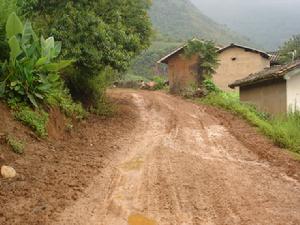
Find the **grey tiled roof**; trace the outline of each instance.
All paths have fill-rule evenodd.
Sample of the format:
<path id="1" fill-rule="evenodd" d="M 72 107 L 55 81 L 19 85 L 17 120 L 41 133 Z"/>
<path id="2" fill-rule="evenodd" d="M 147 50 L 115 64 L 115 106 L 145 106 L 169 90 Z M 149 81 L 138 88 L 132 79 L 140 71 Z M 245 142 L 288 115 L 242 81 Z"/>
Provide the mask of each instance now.
<path id="1" fill-rule="evenodd" d="M 251 74 L 245 78 L 240 80 L 238 80 L 228 86 L 231 88 L 233 88 L 241 86 L 247 86 L 256 83 L 264 82 L 265 81 L 283 78 L 287 73 L 297 68 L 300 68 L 300 60 L 289 64 L 280 66 L 274 66 L 266 69 L 260 72 L 253 74 Z"/>

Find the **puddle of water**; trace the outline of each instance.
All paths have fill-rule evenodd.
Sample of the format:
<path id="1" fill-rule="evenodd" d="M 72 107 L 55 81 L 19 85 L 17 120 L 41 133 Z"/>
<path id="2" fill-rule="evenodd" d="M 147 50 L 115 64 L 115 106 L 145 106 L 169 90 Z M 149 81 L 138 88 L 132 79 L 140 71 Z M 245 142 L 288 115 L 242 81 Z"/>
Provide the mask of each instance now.
<path id="1" fill-rule="evenodd" d="M 134 215 L 131 215 L 128 219 L 128 224 L 131 225 L 157 225 L 157 224 L 154 220 L 150 219 L 138 214 Z"/>
<path id="2" fill-rule="evenodd" d="M 122 169 L 127 170 L 125 171 L 139 170 L 144 162 L 141 158 L 135 158 L 131 160 L 132 161 L 127 162 L 122 165 Z"/>

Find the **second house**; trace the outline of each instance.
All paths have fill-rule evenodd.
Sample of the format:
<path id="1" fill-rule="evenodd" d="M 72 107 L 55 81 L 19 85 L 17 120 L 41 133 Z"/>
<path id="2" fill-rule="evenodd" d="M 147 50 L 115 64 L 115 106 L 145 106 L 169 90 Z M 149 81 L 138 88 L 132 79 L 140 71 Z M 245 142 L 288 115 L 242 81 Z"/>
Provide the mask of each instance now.
<path id="1" fill-rule="evenodd" d="M 271 56 L 265 52 L 255 49 L 235 44 L 232 44 L 226 47 L 218 49 L 219 66 L 215 74 L 213 75 L 213 79 L 216 85 L 221 89 L 225 91 L 230 91 L 228 85 L 232 83 L 236 80 L 241 79 L 250 74 L 258 72 L 270 67 L 271 63 Z M 196 81 L 196 73 L 198 65 L 198 57 L 196 56 L 189 58 L 184 57 L 184 49 L 187 45 L 184 45 L 169 54 L 157 62 L 160 63 L 168 64 L 168 74 L 171 92 L 177 93 L 185 89 L 194 82 Z"/>

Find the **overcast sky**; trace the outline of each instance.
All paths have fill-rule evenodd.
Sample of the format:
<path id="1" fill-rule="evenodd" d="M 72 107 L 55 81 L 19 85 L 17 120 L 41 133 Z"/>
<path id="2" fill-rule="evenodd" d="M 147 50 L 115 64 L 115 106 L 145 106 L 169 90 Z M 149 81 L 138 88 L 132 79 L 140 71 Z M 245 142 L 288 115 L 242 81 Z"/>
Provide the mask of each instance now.
<path id="1" fill-rule="evenodd" d="M 199 10 L 219 23 L 228 25 L 232 29 L 263 45 L 268 49 L 273 49 L 277 47 L 294 34 L 300 34 L 300 0 L 190 0 L 201 9 Z"/>

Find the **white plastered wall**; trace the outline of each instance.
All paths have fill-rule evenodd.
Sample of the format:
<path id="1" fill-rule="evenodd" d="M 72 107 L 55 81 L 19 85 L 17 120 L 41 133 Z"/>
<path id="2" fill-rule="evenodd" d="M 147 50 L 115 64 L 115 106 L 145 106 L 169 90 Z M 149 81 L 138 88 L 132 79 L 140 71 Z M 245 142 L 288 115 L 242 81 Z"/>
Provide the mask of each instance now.
<path id="1" fill-rule="evenodd" d="M 293 71 L 286 75 L 285 79 L 287 80 L 287 105 L 288 111 L 292 111 L 299 110 L 300 112 L 300 68 L 298 69 Z"/>

